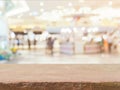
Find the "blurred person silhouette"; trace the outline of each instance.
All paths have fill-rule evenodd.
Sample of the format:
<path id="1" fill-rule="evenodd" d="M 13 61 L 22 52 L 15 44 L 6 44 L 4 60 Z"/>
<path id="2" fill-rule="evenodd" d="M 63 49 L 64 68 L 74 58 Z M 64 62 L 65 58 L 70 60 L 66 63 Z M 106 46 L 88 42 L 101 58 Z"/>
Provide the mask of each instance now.
<path id="1" fill-rule="evenodd" d="M 27 38 L 28 36 L 28 45 L 30 51 L 31 48 L 31 43 L 34 42 L 35 35 L 33 31 L 30 30 L 28 33 Z"/>
<path id="2" fill-rule="evenodd" d="M 26 40 L 28 41 L 28 48 L 30 51 L 31 47 L 31 43 L 30 39 Z"/>
<path id="3" fill-rule="evenodd" d="M 47 43 L 46 47 L 47 45 L 46 49 L 46 53 L 49 54 L 53 55 L 53 51 L 54 47 L 53 48 L 54 43 L 54 39 L 51 38 L 53 37 L 48 37 L 46 41 L 47 42 L 46 45 Z"/>
<path id="4" fill-rule="evenodd" d="M 18 48 L 20 45 L 20 41 L 18 37 L 16 38 L 17 44 Z"/>
<path id="5" fill-rule="evenodd" d="M 35 39 L 34 37 L 34 43 L 33 41 L 34 47 L 34 49 L 36 49 L 37 41 L 36 37 Z"/>
<path id="6" fill-rule="evenodd" d="M 109 51 L 110 54 L 112 51 L 112 45 L 113 39 L 111 33 L 108 37 L 108 43 L 109 47 L 108 45 Z"/>

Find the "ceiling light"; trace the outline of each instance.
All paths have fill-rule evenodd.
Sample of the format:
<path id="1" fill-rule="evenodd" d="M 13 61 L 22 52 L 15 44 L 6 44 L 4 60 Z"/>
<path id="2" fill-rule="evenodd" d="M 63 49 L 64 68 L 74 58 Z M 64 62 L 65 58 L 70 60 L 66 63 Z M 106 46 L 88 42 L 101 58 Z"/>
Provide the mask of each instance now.
<path id="1" fill-rule="evenodd" d="M 68 4 L 68 6 L 72 6 L 73 5 L 70 1 Z"/>
<path id="2" fill-rule="evenodd" d="M 42 2 L 40 2 L 40 6 L 44 6 L 44 3 Z"/>
<path id="3" fill-rule="evenodd" d="M 112 6 L 113 2 L 111 1 L 109 1 L 108 4 L 110 6 Z"/>
<path id="4" fill-rule="evenodd" d="M 85 1 L 83 0 L 79 0 L 80 3 L 83 3 Z"/>

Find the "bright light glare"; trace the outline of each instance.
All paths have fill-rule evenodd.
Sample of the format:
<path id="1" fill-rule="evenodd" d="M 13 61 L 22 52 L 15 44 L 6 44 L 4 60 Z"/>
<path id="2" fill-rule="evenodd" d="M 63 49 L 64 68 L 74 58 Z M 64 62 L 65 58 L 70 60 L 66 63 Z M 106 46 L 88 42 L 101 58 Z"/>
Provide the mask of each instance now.
<path id="1" fill-rule="evenodd" d="M 59 13 L 55 11 L 51 11 L 53 12 L 44 12 L 39 18 L 42 20 L 53 21 L 57 21 L 61 19 L 61 15 L 59 15 Z"/>
<path id="2" fill-rule="evenodd" d="M 84 31 L 85 31 L 85 27 L 82 27 L 81 30 Z"/>
<path id="3" fill-rule="evenodd" d="M 61 31 L 61 33 L 72 33 L 72 30 L 69 28 L 62 28 Z"/>
<path id="4" fill-rule="evenodd" d="M 82 13 L 86 14 L 91 12 L 91 8 L 89 7 L 83 7 L 79 9 L 79 12 Z"/>
<path id="5" fill-rule="evenodd" d="M 104 8 L 99 8 L 93 11 L 94 14 L 99 14 L 101 17 L 106 18 L 119 17 L 120 17 L 120 12 L 119 14 L 120 10 L 120 9 L 116 9 L 109 7 L 102 7 Z"/>
<path id="6" fill-rule="evenodd" d="M 7 12 L 5 16 L 7 17 L 16 15 L 17 14 L 18 14 L 29 11 L 30 9 L 27 4 L 25 0 L 20 1 L 18 2 L 20 3 L 18 7 L 16 5 L 15 9 L 11 10 L 12 11 Z"/>
<path id="7" fill-rule="evenodd" d="M 100 22 L 100 18 L 97 16 L 93 16 L 95 17 L 91 17 L 90 19 L 93 24 L 98 24 Z"/>
<path id="8" fill-rule="evenodd" d="M 80 3 L 83 3 L 85 1 L 83 0 L 79 0 Z"/>
<path id="9" fill-rule="evenodd" d="M 15 38 L 15 33 L 13 32 L 11 32 L 10 36 L 12 37 L 10 38 Z"/>
<path id="10" fill-rule="evenodd" d="M 44 2 L 40 2 L 40 6 L 44 6 Z"/>
<path id="11" fill-rule="evenodd" d="M 99 28 L 98 30 L 98 27 L 94 27 L 96 28 L 93 28 L 93 32 L 98 32 Z"/>
<path id="12" fill-rule="evenodd" d="M 68 4 L 68 6 L 72 6 L 73 5 L 70 1 Z"/>
<path id="13" fill-rule="evenodd" d="M 111 6 L 113 3 L 112 1 L 109 1 L 108 4 L 109 5 Z"/>
<path id="14" fill-rule="evenodd" d="M 0 0 L 0 9 L 2 7 L 3 9 L 4 5 L 4 2 Z"/>
<path id="15" fill-rule="evenodd" d="M 73 30 L 76 34 L 78 31 L 76 27 L 74 27 Z"/>

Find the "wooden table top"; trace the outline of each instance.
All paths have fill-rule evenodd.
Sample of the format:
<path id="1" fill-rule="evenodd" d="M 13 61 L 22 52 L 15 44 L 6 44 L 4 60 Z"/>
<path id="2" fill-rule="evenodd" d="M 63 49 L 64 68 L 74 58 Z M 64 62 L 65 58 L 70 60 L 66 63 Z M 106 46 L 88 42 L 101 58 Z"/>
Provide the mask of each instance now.
<path id="1" fill-rule="evenodd" d="M 120 65 L 64 65 L 66 64 L 61 65 L 57 64 L 53 65 L 52 64 L 48 65 L 46 64 L 42 65 L 38 64 L 34 65 L 27 65 L 9 64 L 1 64 L 0 67 L 0 82 L 3 83 L 7 83 L 24 82 L 99 82 L 120 82 Z"/>

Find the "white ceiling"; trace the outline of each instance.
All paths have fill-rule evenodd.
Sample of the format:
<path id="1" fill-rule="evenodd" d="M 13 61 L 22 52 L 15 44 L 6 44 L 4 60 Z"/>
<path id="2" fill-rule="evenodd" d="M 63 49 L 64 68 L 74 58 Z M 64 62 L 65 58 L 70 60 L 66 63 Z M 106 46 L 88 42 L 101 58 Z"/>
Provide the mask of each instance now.
<path id="1" fill-rule="evenodd" d="M 26 15 L 27 17 L 29 13 L 32 12 L 39 12 L 40 14 L 41 10 L 48 11 L 50 11 L 58 9 L 68 8 L 73 7 L 76 9 L 78 9 L 82 7 L 89 7 L 93 9 L 101 8 L 102 7 L 106 7 L 111 5 L 111 7 L 118 8 L 120 8 L 120 0 L 25 0 L 27 3 L 30 9 L 30 11 L 26 13 L 24 13 L 24 17 Z M 42 6 L 40 6 L 41 1 L 44 5 Z"/>
<path id="2" fill-rule="evenodd" d="M 29 11 L 28 11 L 24 13 L 18 14 L 12 17 L 15 18 L 16 18 L 16 17 L 21 19 L 21 17 L 25 19 L 32 19 L 36 18 L 29 14 L 33 12 L 38 12 L 39 16 L 38 14 L 39 17 L 41 15 L 42 17 L 42 12 L 39 10 L 44 9 L 45 12 L 49 12 L 54 10 L 59 9 L 72 8 L 70 7 L 77 9 L 79 9 L 83 7 L 89 7 L 93 9 L 93 10 L 104 7 L 110 7 L 119 8 L 120 10 L 120 0 L 25 0 L 29 8 L 30 8 Z M 41 3 L 45 4 L 41 6 L 40 3 Z M 18 0 L 14 0 L 12 1 L 16 1 L 20 2 Z M 50 17 L 50 14 L 47 14 L 47 16 L 49 15 Z M 55 18 L 53 14 L 52 13 L 53 17 L 54 18 Z"/>
<path id="3" fill-rule="evenodd" d="M 26 0 L 28 4 L 32 11 L 33 10 L 40 10 L 40 8 L 43 8 L 40 6 L 40 2 L 44 2 L 44 6 L 43 7 L 45 10 L 49 10 L 56 9 L 58 5 L 59 6 L 68 7 L 68 3 L 72 3 L 74 7 L 80 7 L 84 6 L 87 7 L 85 6 L 89 7 L 96 8 L 108 6 L 110 3 L 110 1 L 112 1 L 112 6 L 114 7 L 118 7 L 116 8 L 120 7 L 120 0 L 30 0 Z M 83 1 L 85 2 L 80 2 Z"/>
<path id="4" fill-rule="evenodd" d="M 71 12 L 69 8 L 73 8 L 78 9 L 78 11 L 76 10 L 77 13 L 79 10 L 80 8 L 85 7 L 89 7 L 93 10 L 91 11 L 102 11 L 101 13 L 106 15 L 107 17 L 112 15 L 113 16 L 117 14 L 118 14 L 118 17 L 120 17 L 120 13 L 119 15 L 120 10 L 120 0 L 25 0 L 27 4 L 28 8 L 29 6 L 29 11 L 19 14 L 16 14 L 16 15 L 9 18 L 11 20 L 7 20 L 9 21 L 9 24 L 13 24 L 14 26 L 15 22 L 17 24 L 23 23 L 21 24 L 28 23 L 33 23 L 31 24 L 35 23 L 40 24 L 38 23 L 42 23 L 44 22 L 42 21 L 47 21 L 47 23 L 46 22 L 45 23 L 46 26 L 48 22 L 49 24 L 49 21 L 52 21 L 54 19 L 59 21 L 59 17 L 55 17 L 59 14 L 57 13 L 51 13 L 51 11 L 56 10 L 56 9 L 60 11 L 63 9 L 68 9 L 68 12 Z M 117 11 L 114 13 L 111 12 L 112 10 L 111 8 L 110 10 L 107 8 L 103 8 L 105 7 L 109 7 L 118 8 L 114 10 L 116 10 Z M 34 15 L 29 15 L 34 12 L 38 12 L 39 15 L 35 17 Z M 40 11 L 42 9 L 44 9 L 45 13 L 47 12 L 47 14 L 45 14 Z M 62 15 L 64 16 L 70 16 L 70 17 L 75 15 L 77 14 L 71 14 L 71 16 L 69 15 Z M 45 4 L 41 6 L 40 4 L 41 2 Z M 60 19 L 64 21 L 65 21 L 65 18 Z M 92 14 L 91 15 L 88 14 L 90 17 Z M 69 17 L 67 20 L 70 19 Z M 119 10 L 117 10 L 118 9 L 119 7 Z M 17 0 L 15 0 L 17 1 L 19 0 Z M 111 14 L 109 13 L 113 13 Z M 21 1 L 23 0 L 20 0 Z"/>

